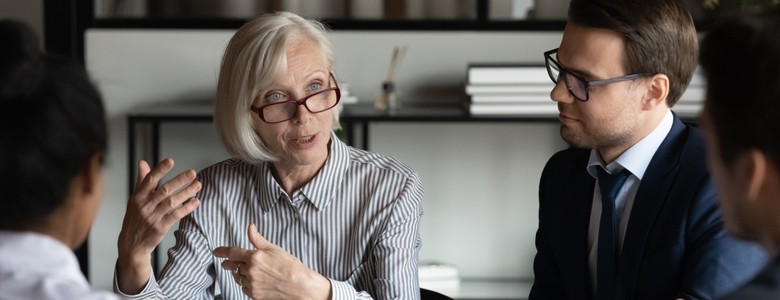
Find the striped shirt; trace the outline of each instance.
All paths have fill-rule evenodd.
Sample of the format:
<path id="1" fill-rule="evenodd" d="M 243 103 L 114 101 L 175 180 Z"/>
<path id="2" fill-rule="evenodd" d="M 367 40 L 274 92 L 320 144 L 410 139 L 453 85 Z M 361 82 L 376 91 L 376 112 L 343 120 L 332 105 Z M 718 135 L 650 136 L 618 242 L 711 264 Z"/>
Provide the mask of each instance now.
<path id="1" fill-rule="evenodd" d="M 198 175 L 203 186 L 198 196 L 202 203 L 191 215 L 182 219 L 175 233 L 176 243 L 168 252 L 168 261 L 161 273 L 159 284 L 152 278 L 143 291 L 134 299 L 213 299 L 217 283 L 224 299 L 247 299 L 229 272 L 219 267 L 223 259 L 212 256 L 212 250 L 223 245 L 254 249 L 246 234 L 246 227 L 253 222 L 265 238 L 299 259 L 305 265 L 329 279 L 331 283 L 333 299 L 419 299 L 418 258 L 421 243 L 419 228 L 422 211 L 423 190 L 420 179 L 414 170 L 396 159 L 349 147 L 332 135 L 329 156 L 321 171 L 307 184 L 289 196 L 271 175 L 271 163 L 249 164 L 237 159 L 229 159 L 202 170 Z"/>

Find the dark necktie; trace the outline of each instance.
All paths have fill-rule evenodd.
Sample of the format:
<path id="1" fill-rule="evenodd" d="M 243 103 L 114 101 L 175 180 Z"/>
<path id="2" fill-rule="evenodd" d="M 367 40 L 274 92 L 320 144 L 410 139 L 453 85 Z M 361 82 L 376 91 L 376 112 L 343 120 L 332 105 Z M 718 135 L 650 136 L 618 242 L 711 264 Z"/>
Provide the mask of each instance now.
<path id="1" fill-rule="evenodd" d="M 597 300 L 615 300 L 615 284 L 617 265 L 618 252 L 616 239 L 618 230 L 615 206 L 615 199 L 620 189 L 625 182 L 630 173 L 626 170 L 614 175 L 609 173 L 599 166 L 598 171 L 598 180 L 601 193 L 602 203 L 602 208 L 598 238 L 597 271 Z"/>

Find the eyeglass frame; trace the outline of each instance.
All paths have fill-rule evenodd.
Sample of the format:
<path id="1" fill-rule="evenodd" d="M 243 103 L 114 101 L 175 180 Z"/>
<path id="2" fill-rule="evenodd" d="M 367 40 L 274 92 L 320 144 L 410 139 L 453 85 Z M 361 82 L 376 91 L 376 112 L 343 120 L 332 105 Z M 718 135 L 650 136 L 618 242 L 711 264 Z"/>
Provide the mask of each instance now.
<path id="1" fill-rule="evenodd" d="M 571 72 L 565 68 L 555 59 L 551 55 L 558 52 L 559 48 L 555 48 L 544 52 L 545 64 L 548 74 L 553 83 L 557 84 L 557 80 L 555 79 L 549 62 L 552 62 L 558 69 L 558 78 L 560 78 L 569 75 L 583 83 L 585 95 L 585 100 L 575 95 L 569 82 L 564 78 L 565 85 L 569 94 L 579 101 L 586 102 L 589 100 L 589 88 L 593 86 L 605 85 L 607 84 L 626 81 L 630 81 L 650 76 L 653 73 L 638 73 L 621 76 L 605 79 L 588 81 L 578 75 Z"/>
<path id="2" fill-rule="evenodd" d="M 271 103 L 259 106 L 260 107 L 252 105 L 250 108 L 251 111 L 256 113 L 263 122 L 270 124 L 275 124 L 280 123 L 291 120 L 295 117 L 296 113 L 293 113 L 291 117 L 287 119 L 279 121 L 274 122 L 270 122 L 265 119 L 263 112 L 266 108 L 271 106 L 291 103 L 295 103 L 296 105 L 295 111 L 297 111 L 299 105 L 303 105 L 309 113 L 315 114 L 327 111 L 335 107 L 339 104 L 341 95 L 340 89 L 334 75 L 331 71 L 329 74 L 329 80 L 331 78 L 336 87 L 330 87 L 316 92 L 308 95 L 300 99 L 296 100 L 290 100 L 279 102 Z M 336 103 L 332 106 L 326 109 L 320 111 L 314 112 L 310 109 L 306 103 L 311 97 L 330 91 L 336 91 Z"/>

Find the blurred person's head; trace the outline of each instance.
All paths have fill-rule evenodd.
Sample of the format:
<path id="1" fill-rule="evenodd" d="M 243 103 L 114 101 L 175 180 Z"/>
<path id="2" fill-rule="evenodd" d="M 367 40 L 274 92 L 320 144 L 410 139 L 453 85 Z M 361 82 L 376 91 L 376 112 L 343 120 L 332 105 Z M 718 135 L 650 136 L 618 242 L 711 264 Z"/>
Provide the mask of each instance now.
<path id="1" fill-rule="evenodd" d="M 99 206 L 103 191 L 102 164 L 107 145 L 107 136 L 104 110 L 100 94 L 91 82 L 83 66 L 67 59 L 42 52 L 37 37 L 29 27 L 22 23 L 9 20 L 0 20 L 0 86 L 0 169 L 2 173 L 0 177 L 0 230 L 32 231 L 50 235 L 73 248 L 79 246 L 86 238 Z"/>
<path id="2" fill-rule="evenodd" d="M 701 125 L 708 143 L 708 161 L 714 178 L 727 230 L 732 233 L 743 238 L 758 241 L 770 250 L 775 249 L 780 241 L 780 162 L 780 11 L 753 12 L 720 24 L 707 33 L 702 44 L 700 62 L 707 80 L 707 94 L 701 120 Z"/>

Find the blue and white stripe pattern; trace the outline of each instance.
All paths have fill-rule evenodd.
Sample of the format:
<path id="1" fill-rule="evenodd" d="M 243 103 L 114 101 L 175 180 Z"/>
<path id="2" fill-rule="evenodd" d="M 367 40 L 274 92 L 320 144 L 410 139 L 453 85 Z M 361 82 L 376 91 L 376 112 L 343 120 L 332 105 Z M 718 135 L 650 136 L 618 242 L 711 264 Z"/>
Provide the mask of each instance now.
<path id="1" fill-rule="evenodd" d="M 168 260 L 158 285 L 153 278 L 137 299 L 214 299 L 214 283 L 219 285 L 224 300 L 247 299 L 229 272 L 220 267 L 221 260 L 211 255 L 214 248 L 222 246 L 235 246 L 253 250 L 246 233 L 247 225 L 254 223 L 265 238 L 301 260 L 308 267 L 330 279 L 334 299 L 419 299 L 418 258 L 421 243 L 419 228 L 422 211 L 423 188 L 420 179 L 414 170 L 396 159 L 349 147 L 332 135 L 329 157 L 318 175 L 289 198 L 271 174 L 270 163 L 254 165 L 235 159 L 230 159 L 208 167 L 198 174 L 203 187 L 198 197 L 203 202 L 191 215 L 182 220 L 176 234 L 176 244 L 168 251 Z"/>

